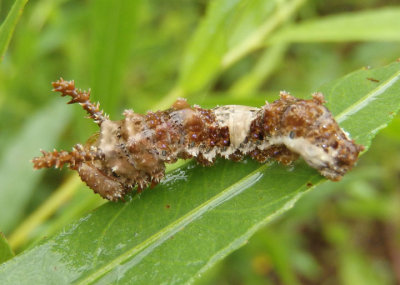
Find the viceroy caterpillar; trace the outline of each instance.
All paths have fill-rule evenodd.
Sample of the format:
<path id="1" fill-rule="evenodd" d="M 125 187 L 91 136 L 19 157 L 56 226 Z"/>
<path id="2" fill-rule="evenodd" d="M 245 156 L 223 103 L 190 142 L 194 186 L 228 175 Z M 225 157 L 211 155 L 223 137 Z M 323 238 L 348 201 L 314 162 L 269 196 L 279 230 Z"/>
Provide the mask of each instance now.
<path id="1" fill-rule="evenodd" d="M 218 156 L 237 161 L 248 155 L 261 163 L 272 158 L 284 164 L 289 164 L 300 156 L 312 167 L 316 169 L 324 176 L 333 181 L 339 181 L 345 173 L 352 168 L 364 147 L 355 143 L 339 126 L 328 109 L 323 104 L 325 99 L 321 93 L 315 93 L 311 100 L 298 99 L 285 92 L 280 92 L 280 99 L 259 108 L 245 106 L 231 105 L 222 106 L 211 109 L 203 109 L 196 105 L 192 107 L 183 99 L 179 99 L 166 111 L 149 112 L 144 115 L 135 113 L 131 110 L 124 110 L 124 120 L 112 121 L 99 108 L 99 103 L 95 104 L 90 101 L 90 93 L 76 89 L 74 81 L 66 81 L 62 79 L 52 83 L 55 91 L 60 92 L 62 96 L 72 96 L 70 103 L 79 103 L 100 128 L 100 134 L 91 144 L 76 144 L 71 152 L 55 150 L 51 152 L 42 151 L 43 156 L 34 158 L 33 163 L 36 169 L 53 167 L 60 168 L 67 163 L 70 169 L 77 170 L 81 178 L 90 188 L 108 200 L 117 201 L 136 186 L 139 192 L 150 185 L 157 185 L 165 174 L 165 163 L 174 163 L 180 158 L 184 159 L 195 158 L 202 165 L 211 166 Z"/>

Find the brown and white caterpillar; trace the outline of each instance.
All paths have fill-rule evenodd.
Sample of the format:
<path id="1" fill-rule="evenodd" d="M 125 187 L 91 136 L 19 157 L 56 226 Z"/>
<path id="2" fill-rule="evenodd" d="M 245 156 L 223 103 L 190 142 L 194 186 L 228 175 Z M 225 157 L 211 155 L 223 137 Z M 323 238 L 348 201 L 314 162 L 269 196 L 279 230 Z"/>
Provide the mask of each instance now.
<path id="1" fill-rule="evenodd" d="M 42 152 L 44 156 L 33 158 L 35 169 L 50 167 L 59 168 L 68 163 L 70 169 L 77 170 L 81 178 L 89 187 L 104 198 L 114 201 L 119 200 L 136 186 L 139 192 L 149 186 L 157 185 L 165 174 L 165 163 L 174 163 L 180 158 L 184 159 L 195 158 L 200 164 L 210 166 L 218 156 L 237 161 L 248 155 L 261 163 L 271 158 L 288 165 L 300 155 L 308 164 L 330 180 L 339 181 L 345 173 L 353 167 L 363 146 L 355 144 L 339 126 L 328 109 L 323 105 L 324 99 L 322 93 L 315 93 L 312 100 L 298 99 L 284 92 L 280 93 L 280 99 L 272 103 L 267 103 L 261 108 L 233 105 L 222 106 L 211 109 L 203 109 L 198 106 L 191 107 L 184 99 L 179 99 L 166 111 L 149 112 L 144 115 L 135 113 L 131 110 L 124 110 L 124 119 L 117 121 L 110 120 L 99 108 L 99 103 L 95 104 L 90 101 L 90 93 L 76 89 L 74 82 L 61 80 L 52 83 L 55 91 L 60 92 L 62 96 L 72 96 L 70 103 L 79 103 L 100 127 L 100 132 L 94 141 L 85 145 L 77 144 L 71 152 L 64 151 Z"/>

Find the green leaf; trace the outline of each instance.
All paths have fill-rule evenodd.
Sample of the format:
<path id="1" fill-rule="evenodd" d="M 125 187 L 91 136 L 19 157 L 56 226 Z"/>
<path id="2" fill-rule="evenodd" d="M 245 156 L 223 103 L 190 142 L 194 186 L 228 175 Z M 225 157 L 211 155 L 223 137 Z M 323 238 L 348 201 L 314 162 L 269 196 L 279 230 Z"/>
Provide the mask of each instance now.
<path id="1" fill-rule="evenodd" d="M 286 28 L 272 35 L 267 41 L 268 43 L 289 42 L 332 42 L 365 41 L 400 41 L 400 8 L 396 7 L 377 9 L 369 11 L 346 13 L 313 20 L 309 20 Z"/>
<path id="2" fill-rule="evenodd" d="M 0 231 L 0 264 L 10 259 L 14 256 L 14 254 L 11 249 L 6 239 L 2 233 Z"/>
<path id="3" fill-rule="evenodd" d="M 60 134 L 69 120 L 72 110 L 65 107 L 65 103 L 58 100 L 41 109 L 37 114 L 27 119 L 26 123 L 18 134 L 10 142 L 8 148 L 4 150 L 4 154 L 0 162 L 0 179 L 1 183 L 0 196 L 0 229 L 7 234 L 21 217 L 24 212 L 24 208 L 33 193 L 35 185 L 45 172 L 36 172 L 32 170 L 32 166 L 31 159 L 35 156 L 39 156 L 41 148 L 48 149 L 54 146 Z"/>
<path id="4" fill-rule="evenodd" d="M 28 1 L 29 0 L 16 0 L 13 5 L 4 22 L 1 24 L 0 29 L 0 62 L 2 61 L 10 41 L 16 25 L 23 11 L 24 7 Z"/>
<path id="5" fill-rule="evenodd" d="M 276 163 L 262 164 L 249 160 L 237 163 L 219 160 L 214 167 L 201 167 L 192 162 L 168 174 L 162 184 L 124 203 L 108 203 L 74 223 L 57 235 L 24 252 L 15 258 L 0 266 L 0 279 L 3 284 L 109 284 L 114 283 L 129 284 L 192 283 L 217 262 L 234 250 L 245 244 L 252 234 L 274 218 L 291 208 L 300 197 L 310 189 L 309 184 L 316 185 L 326 180 L 300 160 L 292 167 L 286 167 Z M 329 101 L 330 108 L 348 132 L 368 148 L 375 132 L 388 123 L 400 106 L 400 63 L 394 63 L 386 67 L 369 70 L 360 70 L 321 88 Z"/>

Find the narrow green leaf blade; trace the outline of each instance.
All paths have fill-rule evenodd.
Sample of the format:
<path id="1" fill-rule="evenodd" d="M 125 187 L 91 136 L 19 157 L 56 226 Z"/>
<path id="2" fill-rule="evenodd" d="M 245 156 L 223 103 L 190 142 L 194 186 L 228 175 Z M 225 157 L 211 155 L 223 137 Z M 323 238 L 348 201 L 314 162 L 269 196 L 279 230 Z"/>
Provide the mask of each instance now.
<path id="1" fill-rule="evenodd" d="M 268 43 L 287 42 L 337 42 L 360 41 L 400 41 L 400 33 L 398 32 L 400 28 L 400 9 L 397 7 L 386 8 L 376 9 L 369 11 L 346 13 L 308 21 L 285 28 L 271 36 L 267 41 Z"/>
<path id="2" fill-rule="evenodd" d="M 265 40 L 272 32 L 289 19 L 300 7 L 307 0 L 295 0 L 273 1 L 251 0 L 247 1 L 239 0 L 217 0 L 210 2 L 205 19 L 201 22 L 189 44 L 184 56 L 180 72 L 180 77 L 177 87 L 156 106 L 158 108 L 164 108 L 171 105 L 175 99 L 189 94 L 198 92 L 210 85 L 216 78 L 221 71 L 226 69 L 253 51 L 263 46 Z"/>
<path id="3" fill-rule="evenodd" d="M 14 254 L 11 249 L 4 235 L 0 232 L 0 264 L 10 259 L 14 256 Z"/>
<path id="4" fill-rule="evenodd" d="M 0 29 L 0 62 L 2 61 L 10 41 L 16 25 L 17 24 L 19 19 L 28 0 L 16 0 L 11 9 L 4 22 L 1 24 Z"/>
<path id="5" fill-rule="evenodd" d="M 0 266 L 0 279 L 5 284 L 52 284 L 98 284 L 123 283 L 148 284 L 171 283 L 191 283 L 218 261 L 234 250 L 246 243 L 253 233 L 273 218 L 288 210 L 313 185 L 326 181 L 315 171 L 299 160 L 292 168 L 273 163 L 261 165 L 253 161 L 247 160 L 243 162 L 218 161 L 214 167 L 204 168 L 191 163 L 170 173 L 160 186 L 144 192 L 140 197 L 136 196 L 126 203 L 108 203 L 68 227 L 61 233 Z M 369 147 L 372 133 L 390 121 L 400 106 L 400 62 L 382 68 L 358 71 L 324 86 L 321 90 L 326 93 L 330 107 L 348 132 Z"/>
<path id="6" fill-rule="evenodd" d="M 239 0 L 219 0 L 210 2 L 206 17 L 199 26 L 188 47 L 184 58 L 181 70 L 180 86 L 187 92 L 190 92 L 198 90 L 208 83 L 215 75 L 216 73 L 220 71 L 222 58 L 228 48 L 229 37 L 227 33 L 232 27 L 232 23 L 231 19 L 239 8 L 245 1 Z"/>

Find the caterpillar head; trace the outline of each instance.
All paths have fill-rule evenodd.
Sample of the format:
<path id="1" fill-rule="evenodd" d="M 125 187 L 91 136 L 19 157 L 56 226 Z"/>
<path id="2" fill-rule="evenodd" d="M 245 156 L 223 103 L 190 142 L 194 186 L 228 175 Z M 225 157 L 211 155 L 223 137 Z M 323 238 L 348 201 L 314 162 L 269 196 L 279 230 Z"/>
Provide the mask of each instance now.
<path id="1" fill-rule="evenodd" d="M 365 148 L 361 145 L 357 145 L 337 123 L 329 110 L 322 104 L 325 102 L 322 93 L 315 93 L 312 100 L 304 100 L 293 97 L 283 92 L 279 101 L 278 106 L 268 107 L 274 109 L 279 109 L 282 113 L 279 124 L 279 137 L 290 150 L 300 154 L 307 163 L 318 170 L 323 176 L 336 181 L 341 179 L 343 175 L 353 167 L 358 158 L 359 153 Z"/>

